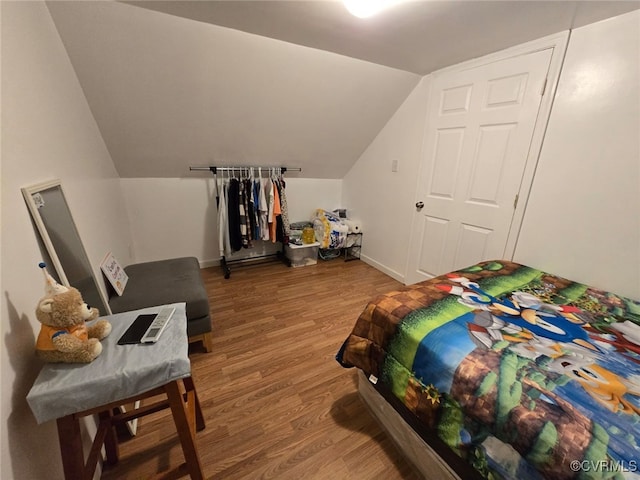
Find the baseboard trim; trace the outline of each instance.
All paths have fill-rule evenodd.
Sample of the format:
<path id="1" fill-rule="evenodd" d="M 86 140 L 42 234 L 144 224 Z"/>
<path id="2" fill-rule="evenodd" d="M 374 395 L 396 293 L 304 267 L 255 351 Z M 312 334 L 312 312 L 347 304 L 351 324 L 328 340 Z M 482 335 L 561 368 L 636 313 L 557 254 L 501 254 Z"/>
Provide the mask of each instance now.
<path id="1" fill-rule="evenodd" d="M 365 255 L 361 255 L 360 260 L 375 268 L 379 270 L 398 281 L 404 284 L 405 282 L 405 276 L 402 274 L 394 270 L 389 268 L 373 259 Z M 221 265 L 221 259 L 212 259 L 210 260 L 205 260 L 199 261 L 200 267 L 201 269 L 204 268 L 212 267 Z"/>
<path id="2" fill-rule="evenodd" d="M 404 284 L 405 283 L 405 279 L 404 275 L 394 270 L 389 268 L 373 259 L 365 255 L 361 255 L 360 260 L 383 272 L 384 273 L 398 281 Z"/>
<path id="3" fill-rule="evenodd" d="M 216 266 L 220 266 L 221 264 L 221 259 L 214 259 L 212 260 L 207 260 L 199 261 L 200 267 L 201 269 Z"/>

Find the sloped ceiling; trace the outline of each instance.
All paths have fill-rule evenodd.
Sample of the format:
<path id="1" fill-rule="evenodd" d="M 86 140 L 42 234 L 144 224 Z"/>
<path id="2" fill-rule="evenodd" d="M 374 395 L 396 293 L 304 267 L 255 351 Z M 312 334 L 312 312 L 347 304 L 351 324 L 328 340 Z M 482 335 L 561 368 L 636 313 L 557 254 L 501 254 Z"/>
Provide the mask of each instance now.
<path id="1" fill-rule="evenodd" d="M 143 0 L 124 2 L 146 8 L 332 52 L 424 75 L 439 69 L 550 34 L 578 27 L 632 10 L 640 8 L 640 0 L 579 0 L 409 0 L 371 18 L 360 19 L 350 15 L 340 0 L 305 1 L 301 0 L 241 0 L 223 1 L 179 0 Z"/>
<path id="2" fill-rule="evenodd" d="M 416 1 L 396 7 L 385 15 L 362 21 L 350 16 L 339 2 L 331 1 L 198 1 L 122 2 L 98 1 L 52 1 L 47 4 L 120 177 L 184 177 L 198 175 L 189 171 L 189 166 L 224 165 L 253 165 L 302 167 L 302 178 L 342 178 L 419 81 L 421 76 L 437 69 L 539 37 L 578 26 L 640 7 L 637 2 L 506 1 Z"/>

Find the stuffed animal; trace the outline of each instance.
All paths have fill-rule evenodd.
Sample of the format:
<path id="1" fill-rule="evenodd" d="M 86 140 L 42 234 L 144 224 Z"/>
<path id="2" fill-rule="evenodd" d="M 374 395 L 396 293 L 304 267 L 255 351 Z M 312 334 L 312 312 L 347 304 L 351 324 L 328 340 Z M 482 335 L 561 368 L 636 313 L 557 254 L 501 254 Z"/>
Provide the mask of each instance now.
<path id="1" fill-rule="evenodd" d="M 87 326 L 85 322 L 93 320 L 99 316 L 98 310 L 89 306 L 84 302 L 80 293 L 76 288 L 60 285 L 48 274 L 45 263 L 39 263 L 45 277 L 45 295 L 38 303 L 36 310 L 36 317 L 41 324 L 41 328 L 36 343 L 36 354 L 46 362 L 59 363 L 91 363 L 102 351 L 100 340 L 106 337 L 111 331 L 111 324 L 103 319 L 94 322 L 91 326 Z"/>

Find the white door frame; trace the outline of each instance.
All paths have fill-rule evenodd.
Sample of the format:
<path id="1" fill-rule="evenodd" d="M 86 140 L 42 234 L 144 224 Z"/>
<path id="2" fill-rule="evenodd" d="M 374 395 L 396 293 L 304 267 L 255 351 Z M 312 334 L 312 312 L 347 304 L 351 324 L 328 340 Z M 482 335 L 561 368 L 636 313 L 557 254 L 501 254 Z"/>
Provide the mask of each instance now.
<path id="1" fill-rule="evenodd" d="M 542 146 L 570 35 L 570 31 L 565 31 L 535 40 L 491 54 L 445 68 L 432 73 L 432 79 L 445 74 L 467 70 L 514 57 L 528 54 L 552 48 L 552 52 L 544 94 L 541 101 L 533 132 L 530 149 L 528 154 L 518 195 L 518 200 L 506 243 L 505 254 L 506 259 L 511 260 L 514 254 L 529 195 Z M 429 111 L 433 108 L 433 81 L 430 82 L 421 157 L 415 188 L 415 203 L 420 200 L 420 182 L 423 177 L 425 165 L 424 160 L 428 146 L 427 141 Z M 419 211 L 414 211 L 409 242 L 410 247 L 405 268 L 404 283 L 409 284 L 417 282 L 421 279 L 414 276 L 415 269 L 411 264 L 415 259 L 410 255 L 415 251 L 414 244 L 418 235 Z M 415 209 L 414 204 L 409 207 Z"/>

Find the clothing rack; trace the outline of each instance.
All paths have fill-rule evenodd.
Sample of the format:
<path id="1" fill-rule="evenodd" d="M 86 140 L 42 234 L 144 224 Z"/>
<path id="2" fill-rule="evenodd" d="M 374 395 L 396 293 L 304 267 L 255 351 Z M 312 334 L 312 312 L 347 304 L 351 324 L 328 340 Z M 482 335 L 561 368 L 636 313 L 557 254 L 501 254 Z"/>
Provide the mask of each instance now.
<path id="1" fill-rule="evenodd" d="M 230 263 L 238 266 L 245 265 L 253 265 L 264 262 L 266 263 L 273 261 L 288 263 L 284 253 L 284 244 L 281 249 L 275 253 L 271 254 L 260 255 L 244 258 L 229 260 L 223 255 L 220 261 L 224 276 L 225 279 L 229 279 L 231 274 Z"/>
<path id="2" fill-rule="evenodd" d="M 218 187 L 217 178 L 217 172 L 238 172 L 245 173 L 265 170 L 268 172 L 276 172 L 281 175 L 288 171 L 302 172 L 302 168 L 288 167 L 244 166 L 205 166 L 207 167 L 189 166 L 190 171 L 208 171 L 216 177 L 216 191 Z M 284 253 L 284 242 L 282 242 L 281 249 L 275 253 L 262 255 L 257 255 L 241 258 L 229 260 L 225 255 L 221 255 L 221 265 L 225 279 L 229 279 L 231 272 L 229 264 L 236 264 L 241 265 L 252 264 L 265 261 L 270 259 L 279 261 L 288 262 Z M 219 197 L 217 194 L 216 199 L 217 207 L 219 207 Z"/>
<path id="3" fill-rule="evenodd" d="M 213 174 L 215 174 L 219 171 L 235 171 L 263 169 L 274 169 L 279 170 L 282 174 L 288 171 L 301 172 L 302 170 L 301 168 L 287 167 L 276 167 L 254 166 L 238 166 L 234 167 L 220 166 L 213 166 L 199 167 L 189 166 L 190 171 L 209 171 Z"/>

